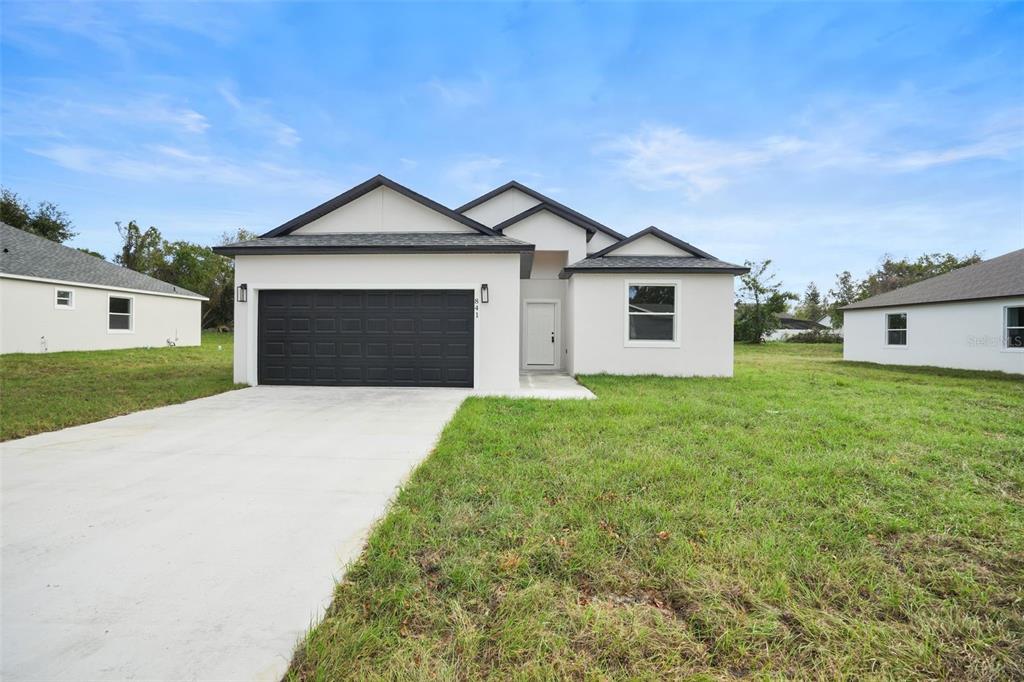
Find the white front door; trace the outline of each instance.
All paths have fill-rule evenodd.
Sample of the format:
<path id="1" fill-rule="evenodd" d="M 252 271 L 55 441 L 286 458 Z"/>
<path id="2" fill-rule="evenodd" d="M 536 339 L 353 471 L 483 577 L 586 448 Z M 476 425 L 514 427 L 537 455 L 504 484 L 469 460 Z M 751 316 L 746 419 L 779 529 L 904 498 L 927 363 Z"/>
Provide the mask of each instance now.
<path id="1" fill-rule="evenodd" d="M 556 363 L 556 304 L 552 302 L 526 302 L 526 366 L 535 366 L 554 367 Z"/>

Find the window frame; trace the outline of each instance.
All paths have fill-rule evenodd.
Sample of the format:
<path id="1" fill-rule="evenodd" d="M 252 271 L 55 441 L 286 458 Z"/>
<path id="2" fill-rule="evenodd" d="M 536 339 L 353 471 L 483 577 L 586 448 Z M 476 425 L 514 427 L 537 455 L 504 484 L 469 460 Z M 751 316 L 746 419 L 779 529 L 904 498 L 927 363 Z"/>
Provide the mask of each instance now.
<path id="1" fill-rule="evenodd" d="M 909 313 L 905 311 L 899 311 L 897 312 L 886 312 L 883 317 L 884 327 L 884 344 L 886 348 L 901 349 L 909 348 Z M 905 340 L 903 344 L 893 344 L 889 342 L 889 335 L 891 331 L 903 331 Z M 903 314 L 904 318 L 904 326 L 902 329 L 889 327 L 889 317 Z"/>
<path id="2" fill-rule="evenodd" d="M 622 306 L 624 317 L 624 327 L 623 332 L 624 346 L 628 348 L 681 348 L 681 279 L 654 279 L 625 279 L 624 284 L 624 297 Z M 674 291 L 673 298 L 674 304 L 672 313 L 631 313 L 629 309 L 629 288 L 641 286 L 671 286 Z M 631 314 L 655 316 L 664 316 L 673 315 L 673 340 L 650 340 L 630 339 L 629 334 L 629 323 Z"/>
<path id="3" fill-rule="evenodd" d="M 60 310 L 74 310 L 77 296 L 74 289 L 67 287 L 54 287 L 54 308 Z M 60 304 L 60 293 L 67 292 L 70 294 L 69 299 L 69 305 L 64 305 Z"/>
<path id="4" fill-rule="evenodd" d="M 108 293 L 108 302 L 106 314 L 107 330 L 107 334 L 129 334 L 134 333 L 135 297 L 131 295 Z M 125 313 L 113 313 L 110 309 L 111 300 L 115 298 L 129 300 L 129 313 L 127 313 L 129 321 L 129 325 L 128 329 L 112 329 L 110 326 L 110 315 L 125 315 Z"/>
<path id="5" fill-rule="evenodd" d="M 1012 308 L 1020 308 L 1024 311 L 1024 303 L 1019 304 L 1009 304 L 1003 306 L 1001 332 L 1002 341 L 1001 345 L 1004 352 L 1024 352 L 1024 346 L 1018 347 L 1013 347 L 1009 345 L 1009 329 L 1011 329 L 1009 322 L 1009 310 Z M 1014 326 L 1013 329 L 1020 329 L 1024 330 L 1024 327 Z"/>

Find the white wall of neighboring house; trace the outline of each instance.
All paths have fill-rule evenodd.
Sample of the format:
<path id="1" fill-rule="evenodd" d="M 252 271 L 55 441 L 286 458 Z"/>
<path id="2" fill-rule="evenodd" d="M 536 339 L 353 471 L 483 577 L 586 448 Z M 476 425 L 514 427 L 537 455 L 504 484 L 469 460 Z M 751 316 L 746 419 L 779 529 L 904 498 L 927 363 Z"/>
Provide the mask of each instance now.
<path id="1" fill-rule="evenodd" d="M 1024 297 L 929 304 L 844 311 L 844 359 L 885 364 L 933 366 L 979 370 L 993 370 L 1024 374 L 1024 350 L 1005 348 L 1005 306 L 1024 306 Z M 907 346 L 889 346 L 886 342 L 886 314 L 907 313 Z"/>
<path id="2" fill-rule="evenodd" d="M 181 346 L 199 346 L 201 339 L 201 303 L 199 299 L 155 294 L 134 290 L 130 291 L 74 284 L 0 277 L 0 353 L 28 353 L 166 346 L 169 340 Z M 132 331 L 108 331 L 108 308 L 110 296 L 128 297 L 133 300 Z M 56 289 L 73 291 L 73 308 L 57 307 L 56 302 Z"/>
<path id="3" fill-rule="evenodd" d="M 466 216 L 489 227 L 492 227 L 542 202 L 514 188 L 510 188 L 498 195 L 464 212 Z"/>
<path id="4" fill-rule="evenodd" d="M 576 273 L 571 277 L 568 296 L 571 313 L 571 364 L 570 371 L 580 374 L 601 373 L 624 374 L 656 374 L 672 376 L 733 376 L 733 276 L 728 274 L 664 274 Z M 677 343 L 633 343 L 626 341 L 626 286 L 630 283 L 673 283 L 677 285 Z"/>
<path id="5" fill-rule="evenodd" d="M 250 294 L 246 303 L 235 303 L 234 377 L 236 382 L 255 385 L 257 381 L 256 346 L 257 342 L 256 319 L 260 289 L 472 289 L 478 297 L 481 283 L 489 284 L 489 303 L 479 303 L 474 332 L 474 387 L 485 390 L 511 390 L 518 387 L 519 364 L 520 256 L 515 254 L 394 254 L 343 255 L 302 255 L 236 256 L 235 283 L 246 283 Z"/>
<path id="6" fill-rule="evenodd" d="M 295 230 L 292 234 L 344 233 L 349 232 L 474 232 L 474 230 L 395 191 L 382 186 Z"/>

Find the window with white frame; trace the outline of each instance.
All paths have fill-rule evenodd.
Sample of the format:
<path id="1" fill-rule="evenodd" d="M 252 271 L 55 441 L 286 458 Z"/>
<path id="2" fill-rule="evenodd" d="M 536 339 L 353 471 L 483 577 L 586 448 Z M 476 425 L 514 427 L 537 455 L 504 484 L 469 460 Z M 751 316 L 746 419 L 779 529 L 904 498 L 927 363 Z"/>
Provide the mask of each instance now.
<path id="1" fill-rule="evenodd" d="M 627 288 L 627 315 L 628 329 L 627 340 L 632 341 L 674 342 L 676 333 L 676 304 L 677 286 L 672 283 L 652 283 L 648 284 L 630 283 Z"/>
<path id="2" fill-rule="evenodd" d="M 74 290 L 57 288 L 55 291 L 55 306 L 59 309 L 74 309 Z"/>
<path id="3" fill-rule="evenodd" d="M 127 332 L 132 330 L 133 301 L 131 297 L 110 296 L 108 300 L 108 330 L 118 332 Z"/>
<path id="4" fill-rule="evenodd" d="M 890 346 L 907 346 L 907 313 L 893 313 L 886 315 L 886 343 Z"/>
<path id="5" fill-rule="evenodd" d="M 1009 349 L 1019 349 L 1024 350 L 1024 306 L 1009 306 L 1005 308 L 1005 347 Z"/>

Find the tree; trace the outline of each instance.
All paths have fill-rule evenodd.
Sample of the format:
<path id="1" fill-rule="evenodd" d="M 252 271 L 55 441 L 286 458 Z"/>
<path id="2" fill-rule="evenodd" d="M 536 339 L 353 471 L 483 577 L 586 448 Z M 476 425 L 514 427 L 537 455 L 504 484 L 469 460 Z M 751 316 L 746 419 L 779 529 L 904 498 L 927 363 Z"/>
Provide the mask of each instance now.
<path id="1" fill-rule="evenodd" d="M 54 203 L 47 201 L 39 202 L 34 209 L 14 192 L 6 188 L 0 188 L 0 220 L 11 226 L 56 242 L 61 243 L 73 238 L 77 233 L 72 230 L 73 225 L 67 214 Z"/>
<path id="2" fill-rule="evenodd" d="M 121 265 L 208 297 L 210 301 L 204 302 L 202 312 L 202 327 L 230 326 L 233 322 L 234 302 L 234 260 L 214 253 L 211 247 L 184 241 L 170 242 L 164 239 L 157 228 L 151 227 L 143 231 L 134 220 L 125 225 L 116 223 L 122 242 L 121 253 L 114 259 Z M 234 234 L 224 233 L 219 240 L 221 244 L 252 239 L 257 235 L 240 228 Z"/>
<path id="3" fill-rule="evenodd" d="M 841 308 L 858 300 L 860 288 L 859 283 L 854 280 L 852 274 L 848 271 L 844 271 L 836 276 L 835 288 L 829 290 L 829 295 L 832 299 L 829 311 L 833 328 L 841 328 L 843 323 L 843 312 Z"/>
<path id="4" fill-rule="evenodd" d="M 163 258 L 162 249 L 164 241 L 158 229 L 152 226 L 143 232 L 134 219 L 125 226 L 120 222 L 114 222 L 122 241 L 121 253 L 115 256 L 115 262 L 129 269 L 156 277 L 155 271 L 159 269 L 160 263 Z"/>
<path id="5" fill-rule="evenodd" d="M 75 249 L 81 252 L 102 259 L 106 259 L 101 253 L 85 248 L 79 247 Z"/>
<path id="6" fill-rule="evenodd" d="M 815 283 L 812 281 L 807 287 L 800 303 L 796 309 L 796 314 L 801 317 L 808 320 L 817 321 L 823 318 L 828 312 L 828 301 L 823 298 Z"/>
<path id="7" fill-rule="evenodd" d="M 740 276 L 741 284 L 736 308 L 735 339 L 756 343 L 762 343 L 767 335 L 779 326 L 777 315 L 786 311 L 788 302 L 797 298 L 794 294 L 782 291 L 774 273 L 768 271 L 772 260 L 766 260 L 760 263 L 746 262 L 749 272 Z"/>
<path id="8" fill-rule="evenodd" d="M 925 254 L 912 261 L 907 259 L 897 260 L 887 253 L 876 270 L 869 273 L 867 277 L 860 285 L 859 295 L 861 299 L 888 292 L 929 278 L 947 273 L 958 268 L 981 262 L 981 256 L 975 252 L 961 258 L 951 253 L 939 253 Z"/>

